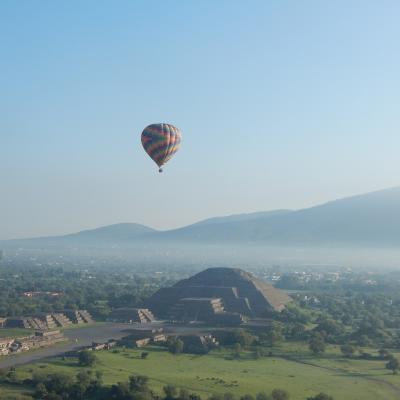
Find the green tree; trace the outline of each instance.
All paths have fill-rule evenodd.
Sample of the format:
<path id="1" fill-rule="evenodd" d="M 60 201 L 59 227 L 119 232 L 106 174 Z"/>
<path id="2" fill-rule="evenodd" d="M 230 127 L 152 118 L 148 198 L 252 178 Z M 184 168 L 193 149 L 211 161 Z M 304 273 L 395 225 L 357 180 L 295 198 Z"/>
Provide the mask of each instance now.
<path id="1" fill-rule="evenodd" d="M 289 394 L 286 390 L 282 389 L 274 389 L 271 394 L 272 400 L 288 400 L 289 398 Z"/>
<path id="2" fill-rule="evenodd" d="M 272 346 L 279 342 L 284 341 L 283 328 L 282 324 L 274 321 L 268 329 L 267 332 L 262 335 L 262 339 L 270 346 Z"/>
<path id="3" fill-rule="evenodd" d="M 129 389 L 135 392 L 144 392 L 149 391 L 149 389 L 147 385 L 148 383 L 148 377 L 143 375 L 133 375 L 129 377 Z"/>
<path id="4" fill-rule="evenodd" d="M 391 357 L 389 361 L 386 364 L 386 368 L 392 371 L 393 374 L 397 374 L 397 372 L 399 369 L 400 365 L 399 361 L 395 357 Z"/>
<path id="5" fill-rule="evenodd" d="M 381 359 L 389 359 L 391 358 L 391 354 L 390 353 L 387 349 L 382 348 L 380 349 L 379 350 L 379 354 Z"/>
<path id="6" fill-rule="evenodd" d="M 34 394 L 34 397 L 38 399 L 46 399 L 48 395 L 48 392 L 44 383 L 38 383 L 36 386 Z"/>
<path id="7" fill-rule="evenodd" d="M 164 386 L 163 389 L 165 395 L 164 400 L 175 400 L 178 394 L 178 388 L 177 390 L 176 386 L 170 385 L 166 385 L 168 386 Z"/>
<path id="8" fill-rule="evenodd" d="M 234 346 L 234 355 L 236 358 L 240 358 L 240 354 L 242 350 L 242 347 L 240 343 L 236 343 Z"/>
<path id="9" fill-rule="evenodd" d="M 322 392 L 315 396 L 307 398 L 307 400 L 334 400 L 333 397 L 326 394 Z"/>
<path id="10" fill-rule="evenodd" d="M 261 358 L 263 354 L 261 348 L 257 346 L 255 349 L 254 353 L 254 357 L 255 359 L 259 359 Z"/>
<path id="11" fill-rule="evenodd" d="M 96 363 L 97 359 L 97 358 L 93 351 L 84 350 L 79 353 L 79 355 L 78 359 L 79 365 L 87 367 L 91 367 Z"/>
<path id="12" fill-rule="evenodd" d="M 349 357 L 353 355 L 356 349 L 352 345 L 348 344 L 345 344 L 340 347 L 341 351 L 344 356 Z"/>
<path id="13" fill-rule="evenodd" d="M 191 400 L 191 395 L 189 391 L 187 389 L 181 388 L 179 392 L 178 399 L 179 400 Z"/>
<path id="14" fill-rule="evenodd" d="M 314 336 L 309 342 L 309 348 L 311 352 L 315 355 L 321 354 L 324 353 L 325 349 L 325 344 L 324 340 L 322 336 L 318 335 L 319 336 Z"/>
<path id="15" fill-rule="evenodd" d="M 168 344 L 168 350 L 173 354 L 178 354 L 182 353 L 184 348 L 184 344 L 183 341 L 178 338 L 174 337 L 173 337 L 169 339 Z"/>

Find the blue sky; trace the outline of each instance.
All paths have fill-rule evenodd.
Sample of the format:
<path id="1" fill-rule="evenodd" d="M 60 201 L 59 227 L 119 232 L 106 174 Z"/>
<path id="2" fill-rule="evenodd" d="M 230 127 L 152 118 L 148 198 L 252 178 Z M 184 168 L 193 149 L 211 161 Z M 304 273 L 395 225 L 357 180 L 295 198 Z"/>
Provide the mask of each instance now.
<path id="1" fill-rule="evenodd" d="M 0 222 L 0 239 L 63 233 L 119 222 L 137 222 L 164 229 L 183 225 L 209 216 L 283 208 L 299 208 L 350 195 L 398 185 L 400 168 L 399 152 L 400 66 L 400 2 L 396 1 L 188 1 L 24 1 L 2 0 L 0 4 Z M 168 163 L 162 175 L 141 148 L 140 133 L 145 126 L 155 122 L 171 122 L 183 132 L 182 150 Z"/>

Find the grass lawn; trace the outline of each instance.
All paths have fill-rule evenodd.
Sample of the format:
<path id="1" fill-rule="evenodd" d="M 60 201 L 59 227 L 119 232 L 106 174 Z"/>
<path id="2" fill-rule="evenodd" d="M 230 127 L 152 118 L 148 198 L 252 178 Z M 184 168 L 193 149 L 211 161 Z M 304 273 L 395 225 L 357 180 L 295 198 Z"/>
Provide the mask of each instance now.
<path id="1" fill-rule="evenodd" d="M 343 359 L 334 347 L 330 348 L 326 356 L 320 358 L 310 357 L 303 345 L 286 344 L 281 347 L 282 357 L 272 356 L 254 360 L 252 352 L 243 352 L 240 359 L 232 359 L 230 351 L 215 351 L 206 356 L 182 355 L 175 356 L 158 347 L 147 347 L 143 350 L 119 349 L 118 354 L 111 351 L 101 351 L 96 353 L 99 360 L 96 369 L 103 371 L 103 380 L 107 385 L 120 381 L 126 381 L 131 374 L 142 374 L 149 377 L 151 387 L 159 392 L 165 384 L 173 384 L 202 394 L 205 398 L 212 393 L 223 393 L 230 392 L 238 395 L 247 393 L 254 394 L 263 391 L 269 393 L 275 388 L 283 388 L 289 391 L 291 400 L 303 400 L 322 391 L 334 396 L 335 400 L 374 400 L 379 399 L 394 400 L 400 398 L 400 376 L 392 376 L 389 371 L 385 370 L 383 361 L 358 360 Z M 31 372 L 38 369 L 44 372 L 61 371 L 75 374 L 79 369 L 75 360 L 57 358 L 17 368 L 17 373 L 21 378 L 30 376 Z M 139 357 L 142 350 L 150 353 L 147 359 L 143 360 Z M 277 355 L 279 348 L 275 348 L 272 353 Z M 290 356 L 294 359 L 283 358 Z"/>
<path id="2" fill-rule="evenodd" d="M 7 337 L 17 337 L 30 336 L 34 331 L 29 329 L 17 328 L 1 328 L 0 331 L 0 338 Z"/>
<path id="3" fill-rule="evenodd" d="M 17 400 L 24 400 L 24 394 L 28 395 L 32 393 L 32 391 L 28 388 L 21 388 L 21 386 L 17 386 L 5 384 L 0 384 L 0 399 L 3 400 L 9 400 L 7 399 L 13 400 L 17 398 L 19 399 Z M 28 399 L 32 398 L 27 396 L 26 398 Z"/>

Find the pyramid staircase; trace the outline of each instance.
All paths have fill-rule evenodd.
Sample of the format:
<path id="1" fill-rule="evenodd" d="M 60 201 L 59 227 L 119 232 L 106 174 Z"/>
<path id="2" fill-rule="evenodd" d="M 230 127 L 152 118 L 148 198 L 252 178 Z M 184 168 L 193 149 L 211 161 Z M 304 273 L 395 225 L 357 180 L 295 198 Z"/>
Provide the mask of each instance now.
<path id="1" fill-rule="evenodd" d="M 148 309 L 139 309 L 139 317 L 142 323 L 145 322 L 151 322 L 155 320 L 155 318 L 152 312 Z"/>
<path id="2" fill-rule="evenodd" d="M 78 310 L 78 312 L 80 315 L 82 320 L 86 323 L 93 323 L 94 321 L 92 317 L 88 311 L 86 310 Z"/>
<path id="3" fill-rule="evenodd" d="M 68 326 L 72 324 L 72 321 L 63 313 L 53 313 L 52 316 L 56 323 L 59 327 L 64 327 Z"/>
<path id="4" fill-rule="evenodd" d="M 88 311 L 84 310 L 72 310 L 65 312 L 65 313 L 71 322 L 75 324 L 93 323 L 94 321 L 92 317 Z"/>

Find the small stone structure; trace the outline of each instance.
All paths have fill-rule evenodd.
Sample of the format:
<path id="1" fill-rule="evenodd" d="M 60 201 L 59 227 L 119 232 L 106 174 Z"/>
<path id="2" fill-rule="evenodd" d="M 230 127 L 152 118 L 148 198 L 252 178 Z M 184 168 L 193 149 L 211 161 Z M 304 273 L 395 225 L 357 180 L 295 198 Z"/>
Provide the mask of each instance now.
<path id="1" fill-rule="evenodd" d="M 198 334 L 199 335 L 187 335 L 179 336 L 179 338 L 184 344 L 183 350 L 185 353 L 198 354 L 204 354 L 217 347 L 219 344 L 215 337 L 210 334 L 206 334 L 202 335 Z"/>
<path id="2" fill-rule="evenodd" d="M 104 350 L 109 350 L 117 345 L 117 342 L 114 340 L 109 340 L 108 342 L 102 343 L 93 342 L 91 346 L 90 345 L 89 350 L 95 351 Z"/>
<path id="3" fill-rule="evenodd" d="M 88 311 L 86 310 L 66 310 L 68 311 L 64 311 L 64 313 L 72 322 L 72 323 L 76 324 L 93 323 L 94 321 L 92 317 Z"/>
<path id="4" fill-rule="evenodd" d="M 80 323 L 90 323 L 94 322 L 90 314 L 85 310 L 78 310 L 74 311 L 69 311 L 47 314 L 41 314 L 30 317 L 13 317 L 7 318 L 4 327 L 11 328 L 21 328 L 39 330 L 46 330 L 60 328 L 70 326 L 70 325 Z"/>
<path id="5" fill-rule="evenodd" d="M 10 338 L 0 338 L 0 356 L 3 355 L 8 355 L 10 351 L 12 343 L 14 342 L 14 339 Z"/>
<path id="6" fill-rule="evenodd" d="M 184 298 L 180 299 L 177 303 L 172 306 L 169 312 L 169 318 L 173 320 L 185 321 L 207 320 L 216 314 L 224 312 L 224 309 L 221 298 L 203 298 L 199 297 L 197 298 Z"/>
<path id="7" fill-rule="evenodd" d="M 13 317 L 7 318 L 3 327 L 12 328 L 34 329 L 41 330 L 61 328 L 74 324 L 82 323 L 82 324 L 94 322 L 92 316 L 85 310 L 79 310 L 75 311 L 66 311 L 62 313 L 41 314 L 30 317 Z"/>
<path id="8" fill-rule="evenodd" d="M 0 339 L 0 355 L 5 355 L 13 353 L 17 353 L 23 351 L 29 350 L 33 348 L 38 348 L 52 345 L 61 341 L 64 341 L 65 339 L 64 335 L 58 330 L 53 330 L 49 331 L 38 331 L 33 335 L 28 336 L 24 337 L 14 338 L 6 338 Z"/>
<path id="9" fill-rule="evenodd" d="M 131 330 L 130 334 L 120 340 L 119 343 L 122 345 L 130 347 L 143 347 L 151 342 L 156 343 L 161 343 L 167 341 L 167 337 L 164 333 L 162 328 L 155 329 L 139 329 Z"/>
<path id="10" fill-rule="evenodd" d="M 154 321 L 154 316 L 150 310 L 145 308 L 118 308 L 113 310 L 109 316 L 108 320 L 113 322 L 134 323 L 150 323 Z"/>

